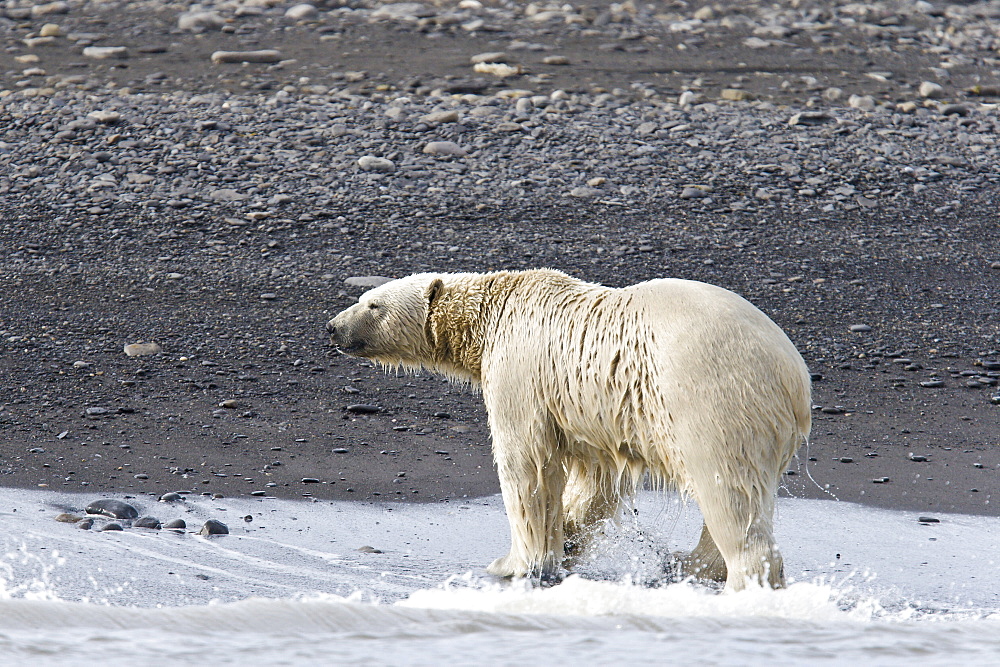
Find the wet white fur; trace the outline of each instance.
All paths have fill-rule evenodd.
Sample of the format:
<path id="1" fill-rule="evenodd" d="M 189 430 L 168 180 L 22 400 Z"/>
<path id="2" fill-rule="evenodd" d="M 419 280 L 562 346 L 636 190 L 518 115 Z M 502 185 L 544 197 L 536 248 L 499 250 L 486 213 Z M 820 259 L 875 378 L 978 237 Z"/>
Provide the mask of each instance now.
<path id="1" fill-rule="evenodd" d="M 618 510 L 624 497 L 635 492 L 646 475 L 657 485 L 674 487 L 696 499 L 706 520 L 700 541 L 683 565 L 688 573 L 726 581 L 726 589 L 739 590 L 749 583 L 783 585 L 782 562 L 773 537 L 774 496 L 782 473 L 810 430 L 810 379 L 805 364 L 787 336 L 762 312 L 735 293 L 703 283 L 673 279 L 654 280 L 618 290 L 586 283 L 551 270 L 514 273 L 474 274 L 421 274 L 388 283 L 370 291 L 330 323 L 372 345 L 360 354 L 394 366 L 425 367 L 481 385 L 492 432 L 494 454 L 512 535 L 511 551 L 488 566 L 491 574 L 518 576 L 552 573 L 564 563 L 564 540 L 581 546 Z"/>

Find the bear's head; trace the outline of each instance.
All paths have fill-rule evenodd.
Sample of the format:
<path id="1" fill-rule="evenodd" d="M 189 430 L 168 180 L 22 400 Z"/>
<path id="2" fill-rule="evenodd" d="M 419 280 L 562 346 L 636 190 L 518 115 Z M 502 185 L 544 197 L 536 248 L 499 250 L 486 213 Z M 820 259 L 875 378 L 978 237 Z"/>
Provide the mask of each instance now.
<path id="1" fill-rule="evenodd" d="M 391 281 L 364 293 L 356 304 L 348 308 L 329 321 L 326 327 L 334 344 L 345 353 L 374 360 L 388 366 L 415 368 L 432 365 L 434 352 L 428 328 L 430 305 L 444 286 L 439 274 L 417 274 Z"/>

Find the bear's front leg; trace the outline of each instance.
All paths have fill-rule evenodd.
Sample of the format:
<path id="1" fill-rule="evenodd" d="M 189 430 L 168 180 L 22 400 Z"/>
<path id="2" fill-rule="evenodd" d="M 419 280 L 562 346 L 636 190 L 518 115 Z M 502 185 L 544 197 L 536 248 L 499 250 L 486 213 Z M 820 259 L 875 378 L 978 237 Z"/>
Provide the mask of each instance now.
<path id="1" fill-rule="evenodd" d="M 499 427 L 494 424 L 493 442 L 494 454 L 511 533 L 511 549 L 507 555 L 497 559 L 486 568 L 489 573 L 505 577 L 528 577 L 546 579 L 555 577 L 563 560 L 564 539 L 562 501 L 565 479 L 561 441 L 554 427 L 541 423 L 527 425 L 522 422 L 518 428 Z"/>

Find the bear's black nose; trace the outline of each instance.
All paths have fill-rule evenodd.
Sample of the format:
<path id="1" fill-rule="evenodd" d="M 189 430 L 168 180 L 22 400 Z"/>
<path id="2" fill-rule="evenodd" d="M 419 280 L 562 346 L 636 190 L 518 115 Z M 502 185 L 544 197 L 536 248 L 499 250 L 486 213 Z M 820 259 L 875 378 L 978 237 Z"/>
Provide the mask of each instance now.
<path id="1" fill-rule="evenodd" d="M 327 330 L 329 334 L 334 335 L 336 332 L 336 327 L 332 320 L 326 324 L 326 330 Z"/>

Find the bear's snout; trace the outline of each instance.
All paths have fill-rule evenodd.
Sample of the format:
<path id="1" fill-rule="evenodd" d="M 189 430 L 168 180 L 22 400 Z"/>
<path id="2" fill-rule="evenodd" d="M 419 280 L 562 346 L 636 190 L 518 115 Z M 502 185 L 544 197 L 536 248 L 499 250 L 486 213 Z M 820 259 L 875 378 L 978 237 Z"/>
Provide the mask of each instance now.
<path id="1" fill-rule="evenodd" d="M 357 334 L 357 325 L 348 318 L 345 319 L 343 312 L 326 323 L 326 329 L 330 336 L 331 343 L 342 351 L 351 354 L 356 354 L 367 347 Z"/>

